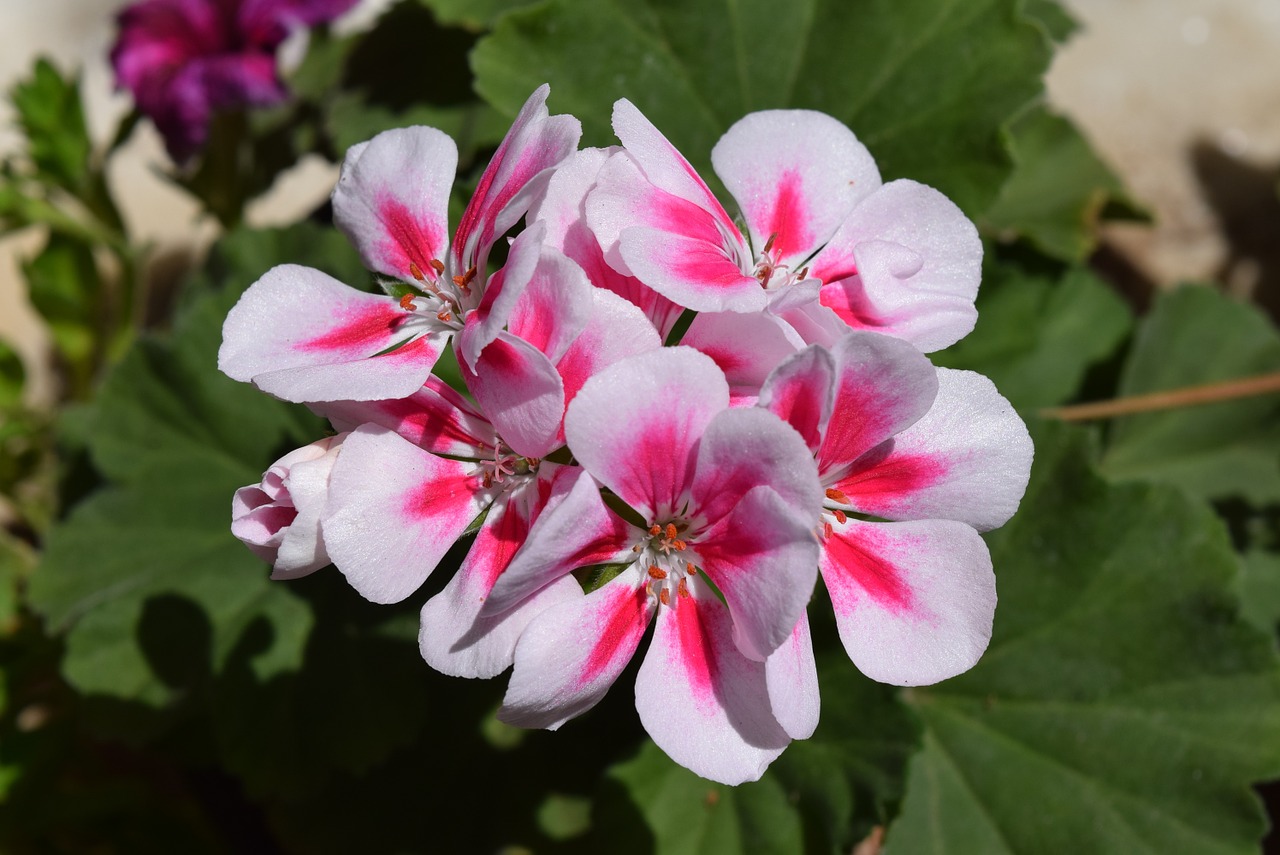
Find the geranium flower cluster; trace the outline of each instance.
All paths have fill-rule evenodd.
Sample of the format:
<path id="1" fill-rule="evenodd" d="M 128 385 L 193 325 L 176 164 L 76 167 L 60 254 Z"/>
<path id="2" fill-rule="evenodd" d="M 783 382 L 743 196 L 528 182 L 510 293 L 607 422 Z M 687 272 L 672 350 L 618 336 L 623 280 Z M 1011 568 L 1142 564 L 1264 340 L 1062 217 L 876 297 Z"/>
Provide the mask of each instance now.
<path id="1" fill-rule="evenodd" d="M 924 353 L 962 338 L 974 325 L 982 246 L 972 224 L 941 193 L 908 180 L 882 183 L 872 158 L 847 128 L 824 114 L 796 109 L 753 113 L 735 124 L 712 150 L 713 166 L 741 212 L 732 218 L 684 156 L 627 100 L 614 107 L 619 148 L 578 150 L 579 121 L 547 113 L 545 85 L 528 100 L 487 169 L 450 239 L 446 215 L 457 150 L 447 135 L 426 126 L 389 131 L 348 151 L 333 198 L 335 220 L 385 286 L 385 295 L 361 292 L 306 266 L 277 266 L 251 287 L 226 319 L 219 366 L 226 374 L 328 417 L 336 434 L 285 457 L 235 497 L 233 531 L 288 579 L 333 563 L 360 594 L 382 604 L 411 598 L 457 540 L 475 531 L 468 554 L 451 580 L 423 605 L 419 647 L 426 662 L 446 674 L 487 678 L 513 668 L 500 718 L 516 725 L 554 729 L 598 703 L 652 632 L 635 682 L 636 707 L 647 732 L 674 761 L 725 784 L 756 779 L 790 741 L 812 734 L 820 710 L 807 610 L 821 573 L 847 653 L 864 674 L 899 686 L 933 683 L 972 667 L 988 643 L 996 600 L 994 574 L 981 532 L 1007 521 L 1025 490 L 1033 450 L 1024 425 L 987 379 L 973 373 L 935 368 Z M 432 371 L 448 350 L 456 357 L 466 389 L 452 388 Z"/>

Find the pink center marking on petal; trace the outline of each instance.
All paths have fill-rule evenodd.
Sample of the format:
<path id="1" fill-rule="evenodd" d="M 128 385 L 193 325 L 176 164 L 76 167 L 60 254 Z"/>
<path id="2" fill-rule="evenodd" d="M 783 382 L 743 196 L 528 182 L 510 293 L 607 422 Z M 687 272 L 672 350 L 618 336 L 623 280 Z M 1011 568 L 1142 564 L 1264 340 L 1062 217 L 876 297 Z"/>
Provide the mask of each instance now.
<path id="1" fill-rule="evenodd" d="M 589 654 L 578 678 L 578 686 L 584 685 L 596 679 L 621 655 L 628 655 L 635 647 L 646 626 L 644 611 L 647 598 L 646 589 L 642 586 L 623 595 L 609 614 L 607 621 L 600 631 L 599 637 Z"/>
<path id="2" fill-rule="evenodd" d="M 874 507 L 898 502 L 939 481 L 947 474 L 949 468 L 943 460 L 923 455 L 901 455 L 848 475 L 835 486 L 850 497 L 854 507 Z"/>
<path id="3" fill-rule="evenodd" d="M 473 493 L 464 486 L 464 478 L 428 478 L 424 483 L 406 493 L 402 509 L 407 522 L 415 522 L 452 517 L 468 503 Z"/>
<path id="4" fill-rule="evenodd" d="M 742 287 L 744 280 L 750 281 L 741 271 L 736 263 L 731 260 L 715 245 L 705 243 L 691 246 L 669 262 L 669 270 L 672 275 L 697 287 L 731 288 Z"/>
<path id="5" fill-rule="evenodd" d="M 852 329 L 884 330 L 892 327 L 892 320 L 879 312 L 865 296 L 860 281 L 849 280 L 833 285 L 826 285 L 820 290 L 819 297 L 820 304 L 830 309 Z M 823 274 L 816 274 L 826 282 L 832 282 Z"/>
<path id="6" fill-rule="evenodd" d="M 774 198 L 772 211 L 757 221 L 767 224 L 765 238 L 773 236 L 771 251 L 775 257 L 784 259 L 813 250 L 813 240 L 808 224 L 807 210 L 803 200 L 803 190 L 800 176 L 793 170 L 786 170 L 778 181 L 777 194 Z"/>
<path id="7" fill-rule="evenodd" d="M 472 547 L 472 551 L 481 550 L 484 557 L 482 566 L 484 574 L 482 580 L 485 592 L 490 591 L 500 575 L 510 564 L 515 554 L 527 539 L 530 524 L 505 497 L 497 500 L 507 502 L 500 524 L 497 528 L 482 527 Z"/>
<path id="8" fill-rule="evenodd" d="M 461 420 L 457 411 L 442 408 L 428 409 L 415 398 L 379 402 L 376 406 L 391 421 L 387 426 L 393 428 L 399 435 L 420 446 L 431 448 L 451 448 L 458 443 L 476 448 L 478 454 L 487 444 L 487 440 L 473 435 Z"/>
<path id="9" fill-rule="evenodd" d="M 295 345 L 295 349 L 313 351 L 350 351 L 370 348 L 381 349 L 407 315 L 389 302 L 362 306 L 352 311 L 356 316 L 350 318 L 340 325 L 314 338 Z"/>
<path id="10" fill-rule="evenodd" d="M 379 215 L 387 231 L 388 239 L 381 242 L 380 247 L 390 265 L 406 273 L 415 268 L 420 273 L 432 279 L 436 276 L 434 267 L 431 262 L 437 258 L 444 237 L 429 225 L 418 220 L 406 205 L 392 197 L 381 197 L 377 203 Z"/>
<path id="11" fill-rule="evenodd" d="M 715 686 L 718 667 L 715 648 L 711 642 L 711 634 L 704 621 L 711 617 L 693 597 L 682 597 L 674 602 L 674 608 L 681 660 L 690 686 L 700 709 L 707 711 L 715 709 L 718 705 L 715 695 Z"/>
<path id="12" fill-rule="evenodd" d="M 913 594 L 911 588 L 903 579 L 899 568 L 872 550 L 890 550 L 896 547 L 877 536 L 863 533 L 859 538 L 838 535 L 826 539 L 824 546 L 829 558 L 823 567 L 827 575 L 827 586 L 833 601 L 833 606 L 838 613 L 847 614 L 857 608 L 864 594 L 880 606 L 897 614 L 911 610 L 913 606 Z M 829 578 L 832 573 L 838 574 L 839 578 Z"/>

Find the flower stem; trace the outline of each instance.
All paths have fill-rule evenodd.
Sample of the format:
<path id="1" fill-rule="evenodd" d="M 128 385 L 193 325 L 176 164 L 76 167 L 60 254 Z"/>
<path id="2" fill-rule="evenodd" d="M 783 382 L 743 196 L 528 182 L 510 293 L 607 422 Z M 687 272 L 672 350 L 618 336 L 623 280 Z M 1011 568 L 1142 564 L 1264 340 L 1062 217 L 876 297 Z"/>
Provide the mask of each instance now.
<path id="1" fill-rule="evenodd" d="M 1139 413 L 1180 408 L 1280 392 L 1280 371 L 1267 374 L 1196 386 L 1138 395 L 1091 403 L 1044 409 L 1039 412 L 1041 417 L 1066 421 L 1079 421 L 1105 419 Z"/>

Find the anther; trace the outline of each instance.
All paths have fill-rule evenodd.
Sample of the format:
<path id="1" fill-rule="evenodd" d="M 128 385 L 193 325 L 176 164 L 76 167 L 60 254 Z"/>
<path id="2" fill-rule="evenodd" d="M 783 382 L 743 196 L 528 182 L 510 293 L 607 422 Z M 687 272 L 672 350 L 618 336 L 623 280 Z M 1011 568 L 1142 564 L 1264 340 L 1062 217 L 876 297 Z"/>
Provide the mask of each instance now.
<path id="1" fill-rule="evenodd" d="M 656 566 L 650 566 L 648 569 L 648 574 L 651 578 L 659 580 L 667 578 L 668 574 L 667 572 Z"/>
<path id="2" fill-rule="evenodd" d="M 678 533 L 676 526 L 672 523 L 668 523 L 665 529 L 666 538 L 673 540 L 675 539 Z"/>
<path id="3" fill-rule="evenodd" d="M 443 322 L 449 322 L 451 319 L 451 314 L 447 310 L 443 310 L 437 314 L 437 318 Z"/>
<path id="4" fill-rule="evenodd" d="M 432 258 L 429 263 L 431 267 L 435 270 L 437 274 L 443 274 L 445 271 L 445 265 L 438 259 Z"/>
<path id="5" fill-rule="evenodd" d="M 664 588 L 659 592 L 659 598 L 662 604 L 666 606 L 670 606 L 670 595 L 668 589 Z"/>
<path id="6" fill-rule="evenodd" d="M 843 524 L 847 522 L 847 515 L 842 511 L 838 509 L 832 509 L 834 515 L 839 523 Z"/>
<path id="7" fill-rule="evenodd" d="M 824 537 L 828 538 L 832 537 L 833 533 L 833 527 L 829 522 L 824 522 L 823 527 Z"/>
<path id="8" fill-rule="evenodd" d="M 660 526 L 655 524 L 650 527 L 649 532 L 650 536 L 657 536 L 661 534 L 662 530 Z"/>
<path id="9" fill-rule="evenodd" d="M 425 277 L 420 267 L 415 262 L 410 262 L 409 270 L 414 279 L 421 281 L 425 281 Z"/>
<path id="10" fill-rule="evenodd" d="M 477 269 L 473 266 L 467 270 L 465 274 L 454 276 L 453 281 L 457 286 L 465 292 L 469 290 L 469 284 L 473 281 L 477 274 Z"/>
<path id="11" fill-rule="evenodd" d="M 826 497 L 834 501 L 844 504 L 849 504 L 847 495 L 839 490 L 832 488 L 828 488 L 825 492 Z"/>
<path id="12" fill-rule="evenodd" d="M 408 311 L 413 310 L 414 306 L 415 295 L 406 292 L 400 299 L 399 304 L 402 309 Z"/>
<path id="13" fill-rule="evenodd" d="M 687 543 L 682 540 L 677 539 L 672 542 L 673 548 L 678 551 L 683 551 L 687 549 Z"/>
<path id="14" fill-rule="evenodd" d="M 685 579 L 681 578 L 678 584 L 678 593 L 681 598 L 687 598 L 690 596 Z"/>
<path id="15" fill-rule="evenodd" d="M 763 248 L 763 253 L 768 254 L 771 250 L 779 233 L 775 232 L 770 235 Z"/>
<path id="16" fill-rule="evenodd" d="M 699 568 L 695 565 L 691 563 L 687 564 L 687 569 L 688 575 L 695 575 L 699 572 Z"/>

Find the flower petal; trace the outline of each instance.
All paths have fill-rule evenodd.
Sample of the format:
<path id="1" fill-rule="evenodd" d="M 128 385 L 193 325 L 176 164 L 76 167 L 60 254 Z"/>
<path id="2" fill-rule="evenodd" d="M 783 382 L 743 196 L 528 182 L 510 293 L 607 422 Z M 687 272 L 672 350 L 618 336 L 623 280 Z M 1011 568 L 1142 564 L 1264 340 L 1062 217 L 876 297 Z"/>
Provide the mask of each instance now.
<path id="1" fill-rule="evenodd" d="M 564 382 L 566 404 L 571 401 L 589 378 L 606 367 L 626 357 L 659 349 L 662 343 L 657 332 L 644 313 L 632 303 L 614 293 L 596 287 L 591 294 L 592 311 L 587 325 L 555 365 Z"/>
<path id="2" fill-rule="evenodd" d="M 831 349 L 836 362 L 834 402 L 818 457 L 819 469 L 826 483 L 831 472 L 840 470 L 879 444 L 915 423 L 930 409 L 937 393 L 937 374 L 929 359 L 905 341 L 873 333 L 855 332 L 846 336 Z"/>
<path id="3" fill-rule="evenodd" d="M 730 385 L 732 407 L 749 406 L 755 403 L 765 380 L 779 363 L 796 353 L 803 344 L 786 323 L 773 315 L 765 313 L 698 313 L 680 343 L 692 347 L 710 356 L 725 375 Z"/>
<path id="4" fill-rule="evenodd" d="M 578 467 L 564 467 L 558 476 L 542 513 L 538 516 L 529 532 L 524 545 L 494 584 L 481 614 L 497 614 L 514 607 L 540 589 L 584 566 L 635 560 L 631 547 L 644 535 L 607 507 L 602 500 L 597 483 L 588 473 Z"/>
<path id="5" fill-rule="evenodd" d="M 421 335 L 405 325 L 411 317 L 387 297 L 359 292 L 316 270 L 295 265 L 276 266 L 250 287 L 227 315 L 218 360 L 219 369 L 234 379 L 253 382 L 258 388 L 285 400 L 297 402 L 402 398 L 415 392 L 425 381 L 444 346 L 443 334 Z"/>
<path id="6" fill-rule="evenodd" d="M 836 525 L 824 545 L 821 570 L 834 607 L 840 636 L 852 660 L 865 675 L 881 682 L 905 686 L 928 685 L 964 672 L 979 660 L 989 642 L 996 603 L 995 578 L 986 544 L 971 526 L 943 519 L 896 523 L 869 523 L 851 520 Z"/>
<path id="7" fill-rule="evenodd" d="M 906 179 L 888 183 L 858 205 L 811 264 L 811 274 L 826 283 L 820 299 L 852 327 L 870 329 L 906 339 L 925 352 L 941 349 L 964 337 L 973 327 L 977 317 L 973 303 L 981 277 L 982 246 L 975 227 L 949 199 L 930 187 Z"/>
<path id="8" fill-rule="evenodd" d="M 552 363 L 558 362 L 568 348 L 587 326 L 593 310 L 593 294 L 595 290 L 580 267 L 554 247 L 543 245 L 534 274 L 511 311 L 507 321 L 507 331 L 532 345 L 547 356 Z"/>
<path id="9" fill-rule="evenodd" d="M 728 610 L 701 580 L 693 576 L 688 586 L 689 596 L 675 598 L 671 607 L 659 609 L 654 637 L 637 676 L 636 706 L 646 731 L 673 760 L 705 778 L 731 785 L 757 779 L 791 741 L 771 711 L 764 663 L 751 661 L 739 652 L 732 641 L 732 621 Z"/>
<path id="10" fill-rule="evenodd" d="M 533 201 L 533 191 L 538 190 L 549 176 L 543 172 L 559 164 L 576 149 L 581 133 L 581 123 L 570 115 L 550 116 L 545 104 L 551 88 L 543 83 L 526 101 L 482 176 L 458 226 L 453 247 L 456 268 L 462 272 L 474 266 L 483 271 L 493 242 L 518 222 Z"/>
<path id="11" fill-rule="evenodd" d="M 536 223 L 523 232 L 512 242 L 506 262 L 487 282 L 480 302 L 476 309 L 467 314 L 466 325 L 458 339 L 458 352 L 466 366 L 474 368 L 481 353 L 507 325 L 510 315 L 519 302 L 524 291 L 535 277 L 542 258 L 542 241 L 544 226 Z"/>
<path id="12" fill-rule="evenodd" d="M 464 362 L 460 365 L 464 379 L 484 411 L 489 414 L 502 440 L 518 455 L 540 459 L 561 445 L 560 432 L 565 406 L 563 381 L 549 359 L 533 345 L 503 331 L 483 352 L 473 373 Z"/>
<path id="13" fill-rule="evenodd" d="M 432 262 L 442 263 L 448 246 L 447 205 L 457 163 L 457 148 L 452 138 L 435 128 L 418 126 L 384 131 L 367 142 L 352 146 L 347 152 L 332 198 L 335 225 L 348 236 L 368 268 L 407 282 L 424 279 L 435 281 L 439 275 Z"/>
<path id="14" fill-rule="evenodd" d="M 721 372 L 708 357 L 689 348 L 665 348 L 618 361 L 587 381 L 569 407 L 564 421 L 567 443 L 580 464 L 650 522 L 672 518 L 684 502 L 698 440 L 714 416 L 728 406 L 728 387 Z"/>
<path id="15" fill-rule="evenodd" d="M 771 254 L 785 265 L 795 267 L 815 252 L 836 230 L 858 203 L 880 186 L 880 176 L 871 154 L 841 122 L 823 113 L 806 110 L 770 110 L 748 114 L 733 125 L 714 147 L 710 156 L 716 172 L 740 206 L 749 229 L 752 245 L 758 252 L 771 240 Z"/>
<path id="16" fill-rule="evenodd" d="M 807 615 L 802 614 L 791 635 L 765 662 L 766 679 L 773 713 L 784 730 L 794 739 L 806 739 L 813 735 L 819 721 L 820 701 L 817 673 Z"/>
<path id="17" fill-rule="evenodd" d="M 475 464 L 438 457 L 415 446 L 388 429 L 367 424 L 348 436 L 331 476 L 329 512 L 322 524 L 331 559 L 351 584 L 364 598 L 381 603 L 395 603 L 415 592 L 462 533 L 492 499 L 495 491 L 482 489 Z"/>
<path id="18" fill-rule="evenodd" d="M 742 496 L 734 510 L 705 532 L 699 533 L 693 547 L 703 569 L 723 595 L 733 617 L 734 640 L 744 655 L 761 662 L 789 638 L 812 594 L 817 575 L 819 548 L 813 529 L 819 514 L 802 515 L 767 486 L 759 486 Z"/>
<path id="19" fill-rule="evenodd" d="M 836 387 L 835 379 L 836 369 L 835 359 L 827 348 L 809 347 L 778 365 L 761 390 L 758 405 L 780 417 L 799 433 L 812 453 L 818 452 L 831 415 Z"/>
<path id="20" fill-rule="evenodd" d="M 342 429 L 349 430 L 366 423 L 374 423 L 393 430 L 405 439 L 434 454 L 479 459 L 492 454 L 498 439 L 497 434 L 492 425 L 474 405 L 439 378 L 433 375 L 428 377 L 422 389 L 405 398 L 376 401 L 337 401 L 310 404 L 310 408 Z"/>
<path id="21" fill-rule="evenodd" d="M 931 519 L 959 520 L 983 531 L 1003 525 L 1016 510 L 1029 478 L 1033 447 L 1023 421 L 987 378 L 971 372 L 938 369 L 939 395 L 926 415 L 892 440 L 869 452 L 835 486 L 850 498 L 850 506 L 861 512 L 894 520 Z"/>
<path id="22" fill-rule="evenodd" d="M 587 223 L 586 197 L 594 187 L 602 165 L 617 149 L 590 148 L 577 152 L 556 170 L 549 181 L 546 194 L 540 204 L 529 212 L 530 220 L 546 223 L 546 243 L 559 249 L 581 267 L 592 284 L 617 294 L 642 309 L 663 337 L 671 330 L 683 309 L 631 276 L 618 272 L 606 262 L 601 244 Z"/>
<path id="23" fill-rule="evenodd" d="M 541 727 L 553 730 L 597 704 L 632 658 L 651 617 L 654 600 L 645 587 L 643 574 L 635 565 L 594 592 L 559 604 L 539 614 L 527 627 L 516 648 L 514 670 L 498 716 L 501 721 L 523 727 Z"/>
<path id="24" fill-rule="evenodd" d="M 537 591 L 514 608 L 495 616 L 481 616 L 481 610 L 493 585 L 527 537 L 531 519 L 538 513 L 539 484 L 531 481 L 495 501 L 480 528 L 463 564 L 444 589 L 427 602 L 422 610 L 418 645 L 426 663 L 447 675 L 475 678 L 491 678 L 511 666 L 519 636 L 534 617 L 554 604 L 582 598 L 581 588 L 573 577 L 566 576 Z"/>

